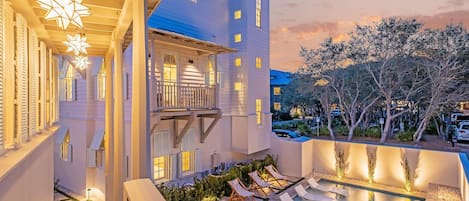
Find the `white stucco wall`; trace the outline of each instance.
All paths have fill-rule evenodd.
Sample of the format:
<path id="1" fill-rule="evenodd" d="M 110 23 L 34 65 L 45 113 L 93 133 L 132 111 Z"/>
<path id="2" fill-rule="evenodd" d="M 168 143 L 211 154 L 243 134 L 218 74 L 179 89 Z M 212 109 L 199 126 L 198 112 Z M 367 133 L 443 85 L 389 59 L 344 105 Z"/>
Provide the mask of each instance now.
<path id="1" fill-rule="evenodd" d="M 417 176 L 414 181 L 413 189 L 425 191 L 430 183 L 441 184 L 456 187 L 462 186 L 460 161 L 458 153 L 407 148 L 388 146 L 378 146 L 376 152 L 377 160 L 374 179 L 375 183 L 384 184 L 397 187 L 404 187 L 404 176 L 403 169 L 401 165 L 401 152 L 404 152 L 408 159 L 410 166 Z M 335 147 L 337 143 L 344 151 L 349 165 L 345 172 L 345 177 L 360 180 L 368 181 L 367 146 L 371 145 L 356 143 L 337 142 L 326 140 L 312 140 L 302 143 L 287 141 L 274 137 L 272 139 L 271 154 L 278 154 L 279 160 L 279 169 L 282 173 L 293 176 L 305 176 L 313 171 L 320 173 L 335 175 Z"/>
<path id="2" fill-rule="evenodd" d="M 1 171 L 0 178 L 0 201 L 11 201 L 34 200 L 53 200 L 54 192 L 53 188 L 54 180 L 53 151 L 54 136 L 51 129 L 51 131 L 44 131 L 41 135 L 34 137 L 20 149 L 9 152 L 0 157 L 0 169 L 11 168 L 10 171 L 6 172 Z"/>

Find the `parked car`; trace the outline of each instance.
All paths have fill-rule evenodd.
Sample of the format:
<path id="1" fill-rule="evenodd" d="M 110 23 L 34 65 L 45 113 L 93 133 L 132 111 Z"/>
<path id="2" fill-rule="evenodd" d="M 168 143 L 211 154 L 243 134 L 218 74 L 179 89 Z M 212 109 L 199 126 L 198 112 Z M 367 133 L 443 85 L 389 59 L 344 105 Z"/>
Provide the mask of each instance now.
<path id="1" fill-rule="evenodd" d="M 469 121 L 463 121 L 459 123 L 456 129 L 455 135 L 457 140 L 459 141 L 464 140 L 469 140 Z"/>
<path id="2" fill-rule="evenodd" d="M 278 137 L 293 138 L 297 138 L 301 136 L 299 134 L 295 132 L 290 130 L 275 129 L 271 131 L 274 132 Z"/>

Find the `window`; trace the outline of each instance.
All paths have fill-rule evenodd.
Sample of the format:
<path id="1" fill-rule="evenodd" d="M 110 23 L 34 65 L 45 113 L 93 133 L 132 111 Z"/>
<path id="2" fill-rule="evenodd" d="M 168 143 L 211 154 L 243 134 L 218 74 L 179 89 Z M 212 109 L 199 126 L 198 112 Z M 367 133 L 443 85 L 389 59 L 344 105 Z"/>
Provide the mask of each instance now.
<path id="1" fill-rule="evenodd" d="M 242 64 L 242 59 L 238 57 L 239 58 L 235 58 L 235 65 L 236 67 L 240 67 Z"/>
<path id="2" fill-rule="evenodd" d="M 281 88 L 279 87 L 274 87 L 273 90 L 274 95 L 280 95 L 281 93 Z"/>
<path id="3" fill-rule="evenodd" d="M 237 43 L 241 42 L 242 41 L 242 37 L 240 33 L 236 34 L 234 36 L 234 42 Z"/>
<path id="4" fill-rule="evenodd" d="M 169 160 L 168 156 L 158 156 L 160 157 L 155 157 L 153 158 L 154 172 L 154 180 L 157 180 L 169 178 Z"/>
<path id="5" fill-rule="evenodd" d="M 262 59 L 260 57 L 256 57 L 256 68 L 260 69 L 262 66 Z"/>
<path id="6" fill-rule="evenodd" d="M 261 0 L 256 0 L 256 27 L 259 27 L 260 29 L 261 25 Z"/>
<path id="7" fill-rule="evenodd" d="M 71 101 L 75 99 L 74 97 L 75 85 L 75 80 L 73 79 L 74 75 L 74 71 L 72 66 L 70 64 L 67 68 L 66 73 L 64 78 L 60 80 L 60 100 L 63 101 Z"/>
<path id="8" fill-rule="evenodd" d="M 242 14 L 241 11 L 242 10 L 236 10 L 234 13 L 234 19 L 236 20 L 241 19 Z"/>
<path id="9" fill-rule="evenodd" d="M 184 173 L 192 172 L 195 170 L 194 159 L 195 159 L 194 155 L 195 155 L 193 151 L 183 151 L 181 154 L 181 165 L 182 163 L 181 171 Z"/>
<path id="10" fill-rule="evenodd" d="M 281 103 L 277 102 L 274 102 L 274 110 L 279 111 L 281 110 Z"/>
<path id="11" fill-rule="evenodd" d="M 256 99 L 256 112 L 257 120 L 257 124 L 260 125 L 262 124 L 262 100 L 260 99 Z"/>
<path id="12" fill-rule="evenodd" d="M 105 99 L 105 89 L 106 79 L 105 68 L 103 67 L 101 67 L 100 72 L 99 70 L 96 80 L 97 78 L 97 86 L 96 84 L 97 90 L 97 94 L 96 99 L 99 101 L 104 101 Z"/>
<path id="13" fill-rule="evenodd" d="M 163 80 L 166 82 L 177 82 L 177 70 L 176 57 L 173 55 L 166 55 L 164 56 L 163 73 Z"/>
<path id="14" fill-rule="evenodd" d="M 71 133 L 67 132 L 63 141 L 61 144 L 61 159 L 64 161 L 71 162 L 72 160 L 72 147 L 70 143 L 70 134 Z"/>
<path id="15" fill-rule="evenodd" d="M 234 90 L 236 91 L 240 91 L 242 88 L 242 83 L 240 82 L 235 82 L 234 85 Z"/>

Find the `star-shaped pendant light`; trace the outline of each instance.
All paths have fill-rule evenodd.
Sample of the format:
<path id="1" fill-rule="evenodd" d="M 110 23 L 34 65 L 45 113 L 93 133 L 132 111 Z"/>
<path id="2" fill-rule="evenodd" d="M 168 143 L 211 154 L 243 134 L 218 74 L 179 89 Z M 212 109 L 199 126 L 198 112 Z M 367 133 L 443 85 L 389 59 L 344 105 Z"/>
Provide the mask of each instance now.
<path id="1" fill-rule="evenodd" d="M 87 68 L 90 63 L 87 56 L 76 56 L 74 61 L 72 61 L 75 65 L 75 66 L 81 70 L 85 69 L 86 68 Z"/>
<path id="2" fill-rule="evenodd" d="M 81 0 L 37 0 L 40 5 L 41 9 L 47 10 L 47 15 L 46 13 L 45 19 L 50 20 L 56 20 L 59 27 L 60 27 L 64 30 L 66 30 L 70 23 L 80 28 L 83 28 L 81 17 L 90 15 L 89 8 L 83 5 Z"/>
<path id="3" fill-rule="evenodd" d="M 80 53 L 85 54 L 87 54 L 86 48 L 90 47 L 90 45 L 86 42 L 87 38 L 88 37 L 82 37 L 78 34 L 74 35 L 76 36 L 67 35 L 67 41 L 63 43 L 68 47 L 66 51 L 69 52 L 73 51 L 73 52 L 76 56 L 80 54 Z"/>

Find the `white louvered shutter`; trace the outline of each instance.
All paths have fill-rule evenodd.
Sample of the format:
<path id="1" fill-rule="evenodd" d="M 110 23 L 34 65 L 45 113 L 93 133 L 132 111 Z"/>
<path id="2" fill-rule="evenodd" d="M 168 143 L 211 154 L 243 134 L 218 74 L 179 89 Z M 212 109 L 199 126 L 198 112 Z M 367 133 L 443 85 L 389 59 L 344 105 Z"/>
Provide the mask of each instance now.
<path id="1" fill-rule="evenodd" d="M 37 47 L 37 36 L 34 30 L 30 29 L 29 32 L 29 56 L 30 54 L 29 61 L 29 115 L 30 121 L 29 119 L 30 136 L 36 133 L 37 129 L 37 109 L 38 91 L 37 84 L 38 86 L 38 78 L 39 76 L 37 70 L 39 65 L 37 61 L 38 56 Z"/>
<path id="2" fill-rule="evenodd" d="M 28 62 L 27 53 L 28 49 L 27 44 L 27 26 L 26 21 L 21 14 L 16 14 L 17 52 L 17 65 L 18 73 L 17 71 L 18 83 L 17 89 L 18 93 L 17 102 L 18 114 L 19 112 L 18 130 L 20 135 L 18 135 L 18 143 L 24 143 L 28 138 L 28 128 L 29 124 L 28 111 L 28 71 L 27 60 Z"/>
<path id="3" fill-rule="evenodd" d="M 173 168 L 173 170 L 177 172 L 177 178 L 183 177 L 182 176 L 182 152 L 178 152 L 180 153 L 177 153 L 177 161 L 176 165 L 177 164 L 176 168 Z"/>
<path id="4" fill-rule="evenodd" d="M 3 122 L 4 114 L 4 101 L 3 97 L 4 93 L 3 79 L 4 63 L 4 54 L 3 56 L 4 51 L 3 40 L 4 34 L 3 30 L 4 22 L 3 12 L 4 8 L 3 9 L 4 0 L 0 0 L 0 152 L 1 154 L 4 150 L 4 120 Z"/>
<path id="5" fill-rule="evenodd" d="M 194 152 L 195 156 L 195 172 L 202 172 L 202 157 L 200 149 L 196 149 Z"/>
<path id="6" fill-rule="evenodd" d="M 38 87 L 38 95 L 40 98 L 37 102 L 37 116 L 40 121 L 37 121 L 37 130 L 41 130 L 45 128 L 45 98 L 45 89 L 44 85 L 45 81 L 45 75 L 44 77 L 47 61 L 46 63 L 47 55 L 47 50 L 46 45 L 42 40 L 39 44 L 39 49 L 40 53 L 39 58 L 40 56 L 40 64 L 39 64 L 37 69 L 38 73 L 40 73 L 42 79 L 37 81 Z"/>
<path id="7" fill-rule="evenodd" d="M 175 170 L 179 169 L 178 167 L 178 158 L 176 154 L 171 154 L 173 155 L 170 155 L 169 167 L 168 168 L 170 178 L 168 179 L 172 180 L 177 179 L 178 175 L 178 171 Z"/>
<path id="8" fill-rule="evenodd" d="M 76 87 L 77 83 L 77 79 L 72 79 L 72 89 L 71 87 L 72 94 L 71 101 L 75 101 L 77 98 L 77 91 L 76 89 L 77 85 Z"/>
<path id="9" fill-rule="evenodd" d="M 68 156 L 67 161 L 71 163 L 72 163 L 73 157 L 73 148 L 72 144 L 68 144 L 67 147 L 68 145 L 68 153 L 67 158 Z"/>

